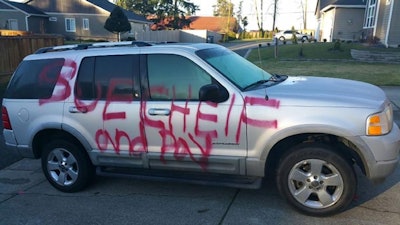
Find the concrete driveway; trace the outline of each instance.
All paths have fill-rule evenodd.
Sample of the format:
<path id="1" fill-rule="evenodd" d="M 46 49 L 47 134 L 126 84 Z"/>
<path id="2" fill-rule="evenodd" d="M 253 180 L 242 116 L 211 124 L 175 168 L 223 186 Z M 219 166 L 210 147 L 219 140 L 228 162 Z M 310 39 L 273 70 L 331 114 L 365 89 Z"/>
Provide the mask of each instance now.
<path id="1" fill-rule="evenodd" d="M 358 172 L 359 185 L 357 194 L 351 207 L 341 214 L 325 218 L 316 218 L 303 215 L 291 209 L 279 195 L 273 180 L 266 180 L 260 190 L 250 190 L 210 186 L 194 185 L 182 183 L 149 181 L 112 177 L 98 177 L 92 186 L 82 192 L 69 194 L 60 192 L 51 187 L 42 174 L 39 160 L 24 159 L 0 171 L 0 224 L 38 224 L 42 225 L 63 224 L 198 224 L 303 224 L 363 224 L 368 225 L 379 224 L 392 225 L 399 224 L 400 218 L 400 167 L 382 184 L 376 186 L 370 183 Z"/>

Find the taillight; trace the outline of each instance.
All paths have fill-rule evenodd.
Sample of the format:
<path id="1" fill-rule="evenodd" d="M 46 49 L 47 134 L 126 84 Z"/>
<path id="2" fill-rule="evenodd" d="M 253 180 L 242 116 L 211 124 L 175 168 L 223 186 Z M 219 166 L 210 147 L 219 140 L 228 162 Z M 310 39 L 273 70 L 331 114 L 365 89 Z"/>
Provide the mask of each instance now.
<path id="1" fill-rule="evenodd" d="M 7 107 L 2 106 L 2 116 L 3 128 L 5 129 L 12 130 L 12 129 L 9 117 L 8 112 L 6 108 Z"/>

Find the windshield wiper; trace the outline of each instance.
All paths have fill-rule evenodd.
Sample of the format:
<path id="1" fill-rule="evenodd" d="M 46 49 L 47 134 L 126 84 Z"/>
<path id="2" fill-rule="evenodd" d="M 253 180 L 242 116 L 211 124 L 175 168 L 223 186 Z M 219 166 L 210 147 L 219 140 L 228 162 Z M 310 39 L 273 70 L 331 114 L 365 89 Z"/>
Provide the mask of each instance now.
<path id="1" fill-rule="evenodd" d="M 243 90 L 247 90 L 252 88 L 263 84 L 274 80 L 267 79 L 269 80 L 260 80 L 249 85 L 244 88 Z"/>
<path id="2" fill-rule="evenodd" d="M 287 76 L 285 75 L 280 75 L 272 74 L 272 76 L 268 79 L 263 79 L 253 83 L 247 86 L 242 90 L 246 91 L 247 90 L 258 86 L 269 82 L 278 83 L 283 81 L 287 79 Z"/>
<path id="3" fill-rule="evenodd" d="M 243 90 L 247 90 L 263 84 L 270 82 L 279 82 L 280 80 L 274 75 L 269 78 L 270 79 L 265 79 L 259 80 L 245 87 Z"/>

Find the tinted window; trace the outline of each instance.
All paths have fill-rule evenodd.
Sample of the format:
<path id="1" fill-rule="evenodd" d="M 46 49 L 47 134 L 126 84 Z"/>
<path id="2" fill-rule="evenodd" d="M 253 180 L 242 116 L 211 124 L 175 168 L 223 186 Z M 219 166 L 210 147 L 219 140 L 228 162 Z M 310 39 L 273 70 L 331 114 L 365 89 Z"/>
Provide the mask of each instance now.
<path id="1" fill-rule="evenodd" d="M 110 99 L 117 100 L 122 99 L 126 100 L 133 99 L 133 95 L 138 97 L 138 89 L 134 89 L 134 83 L 138 84 L 138 82 L 134 82 L 134 76 L 136 79 L 136 72 L 138 69 L 138 57 L 131 55 L 124 55 L 122 56 L 108 56 L 88 57 L 83 59 L 80 66 L 75 90 L 75 94 L 77 98 L 85 100 L 102 99 Z"/>
<path id="2" fill-rule="evenodd" d="M 148 55 L 148 77 L 150 93 L 150 99 L 155 100 L 199 100 L 199 91 L 202 86 L 212 83 L 211 77 L 201 68 L 190 60 L 181 56 L 175 55 L 163 55 Z"/>
<path id="3" fill-rule="evenodd" d="M 5 94 L 5 98 L 18 99 L 48 99 L 52 97 L 53 90 L 56 84 L 62 67 L 64 63 L 64 59 L 44 59 L 42 60 L 37 60 L 23 61 L 18 68 L 13 77 Z"/>

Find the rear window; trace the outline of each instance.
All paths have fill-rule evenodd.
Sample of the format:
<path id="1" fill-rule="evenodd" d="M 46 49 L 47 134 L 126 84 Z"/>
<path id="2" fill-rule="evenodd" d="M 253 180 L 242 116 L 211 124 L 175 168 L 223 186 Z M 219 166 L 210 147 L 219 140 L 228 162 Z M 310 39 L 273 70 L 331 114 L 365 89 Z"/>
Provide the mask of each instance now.
<path id="1" fill-rule="evenodd" d="M 64 63 L 64 59 L 60 58 L 53 59 L 33 60 L 27 61 L 23 61 L 19 66 L 17 70 L 13 76 L 5 93 L 5 98 L 14 99 L 48 99 L 52 97 L 53 90 L 57 82 L 59 75 Z"/>

